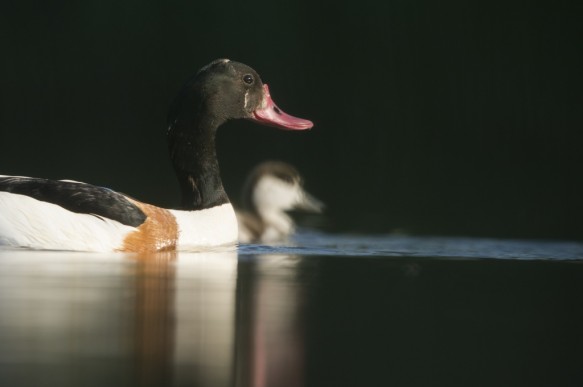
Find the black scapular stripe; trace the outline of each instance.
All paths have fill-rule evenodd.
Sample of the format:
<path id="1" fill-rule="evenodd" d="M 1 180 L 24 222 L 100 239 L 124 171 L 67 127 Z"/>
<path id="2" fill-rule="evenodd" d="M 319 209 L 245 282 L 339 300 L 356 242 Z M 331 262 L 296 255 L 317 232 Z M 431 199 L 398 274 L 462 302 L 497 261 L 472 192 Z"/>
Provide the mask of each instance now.
<path id="1" fill-rule="evenodd" d="M 58 205 L 72 212 L 92 215 L 117 221 L 125 225 L 136 227 L 145 221 L 146 215 L 135 205 L 128 200 L 124 195 L 106 188 L 78 182 L 53 180 L 39 178 L 17 177 L 0 177 L 0 191 L 9 192 L 28 196 L 38 200 Z"/>

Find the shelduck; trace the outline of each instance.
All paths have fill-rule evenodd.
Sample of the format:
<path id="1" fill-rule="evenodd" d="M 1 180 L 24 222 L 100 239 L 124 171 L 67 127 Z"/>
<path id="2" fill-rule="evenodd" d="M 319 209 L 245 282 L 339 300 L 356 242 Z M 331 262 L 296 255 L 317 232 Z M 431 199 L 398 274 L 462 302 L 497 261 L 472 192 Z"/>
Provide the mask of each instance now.
<path id="1" fill-rule="evenodd" d="M 292 218 L 288 215 L 286 211 L 297 210 L 314 213 L 319 213 L 324 209 L 324 204 L 309 193 L 304 189 L 302 177 L 296 168 L 287 163 L 279 161 L 267 161 L 256 166 L 249 175 L 244 185 L 242 193 L 241 208 L 235 210 L 239 224 L 239 243 L 246 243 L 256 242 L 267 243 L 282 241 L 289 237 L 295 230 L 295 224 Z"/>
<path id="2" fill-rule="evenodd" d="M 283 112 L 272 100 L 267 84 L 263 84 L 258 74 L 248 65 L 220 58 L 203 67 L 182 88 L 169 109 L 167 133 L 169 152 L 181 190 L 182 201 L 180 209 L 166 209 L 141 202 L 124 194 L 109 189 L 75 181 L 13 176 L 0 176 L 0 245 L 38 249 L 90 251 L 149 252 L 173 250 L 188 250 L 236 243 L 238 230 L 236 215 L 222 184 L 215 148 L 215 137 L 218 127 L 230 119 L 249 119 L 261 124 L 289 130 L 305 130 L 314 126 L 311 121 L 291 116 Z"/>

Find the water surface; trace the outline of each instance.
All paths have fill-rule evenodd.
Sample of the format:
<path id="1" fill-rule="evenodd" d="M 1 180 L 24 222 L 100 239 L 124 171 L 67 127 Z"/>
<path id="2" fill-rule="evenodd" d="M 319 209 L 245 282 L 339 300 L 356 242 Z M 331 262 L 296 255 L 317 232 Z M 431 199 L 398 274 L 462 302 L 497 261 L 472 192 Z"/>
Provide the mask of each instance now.
<path id="1" fill-rule="evenodd" d="M 228 250 L 154 255 L 110 254 L 0 250 L 0 385 L 13 386 L 341 386 L 583 386 L 583 310 L 583 244 L 572 242 L 490 240 L 486 239 L 389 236 L 360 236 L 302 233 L 285 246 L 247 245 Z"/>

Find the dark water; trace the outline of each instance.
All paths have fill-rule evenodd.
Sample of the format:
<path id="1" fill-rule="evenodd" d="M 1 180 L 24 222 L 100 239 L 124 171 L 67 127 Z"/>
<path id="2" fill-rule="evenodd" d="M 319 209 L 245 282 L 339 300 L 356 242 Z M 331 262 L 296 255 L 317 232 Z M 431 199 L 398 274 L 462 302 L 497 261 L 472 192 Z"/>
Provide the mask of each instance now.
<path id="1" fill-rule="evenodd" d="M 139 256 L 131 255 L 0 250 L 0 386 L 254 386 L 583 386 L 583 243 L 543 242 L 440 238 L 346 236 L 300 233 L 294 245 L 273 247 L 249 245 L 236 250 Z"/>

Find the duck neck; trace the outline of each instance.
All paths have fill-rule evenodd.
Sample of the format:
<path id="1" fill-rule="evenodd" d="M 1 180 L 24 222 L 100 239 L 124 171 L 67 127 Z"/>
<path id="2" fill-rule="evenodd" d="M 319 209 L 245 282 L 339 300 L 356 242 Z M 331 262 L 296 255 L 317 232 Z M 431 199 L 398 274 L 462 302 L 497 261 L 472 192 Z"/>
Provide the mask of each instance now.
<path id="1" fill-rule="evenodd" d="M 171 123 L 168 133 L 168 142 L 171 159 L 180 185 L 182 200 L 182 210 L 201 210 L 228 203 L 229 200 L 222 184 L 218 162 L 216 155 L 215 142 L 216 131 L 221 122 L 216 119 L 208 118 L 204 120 L 193 119 L 177 120 Z"/>

